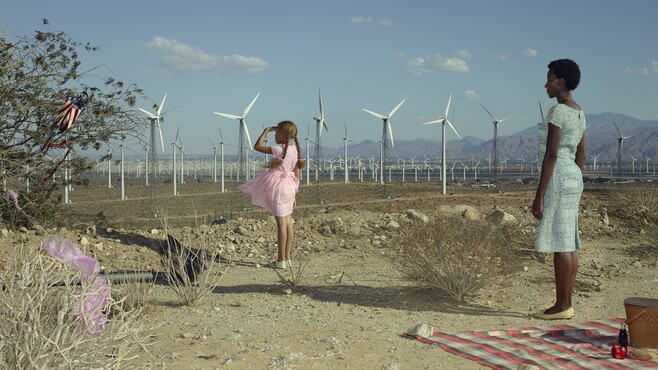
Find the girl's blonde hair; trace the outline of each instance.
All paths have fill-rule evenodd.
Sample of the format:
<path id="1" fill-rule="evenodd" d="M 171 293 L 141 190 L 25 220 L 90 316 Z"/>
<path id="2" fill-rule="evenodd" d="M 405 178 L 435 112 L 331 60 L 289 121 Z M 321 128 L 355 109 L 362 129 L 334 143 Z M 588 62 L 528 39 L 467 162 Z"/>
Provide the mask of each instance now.
<path id="1" fill-rule="evenodd" d="M 267 167 L 270 168 L 276 167 L 282 164 L 287 152 L 288 145 L 289 145 L 291 140 L 294 140 L 296 147 L 298 155 L 296 166 L 301 169 L 305 166 L 305 161 L 301 155 L 301 150 L 298 138 L 297 137 L 297 127 L 294 122 L 286 120 L 287 121 L 282 121 L 277 124 L 277 131 L 281 130 L 286 133 L 286 141 L 284 146 L 284 150 L 281 159 L 273 159 L 269 161 Z"/>

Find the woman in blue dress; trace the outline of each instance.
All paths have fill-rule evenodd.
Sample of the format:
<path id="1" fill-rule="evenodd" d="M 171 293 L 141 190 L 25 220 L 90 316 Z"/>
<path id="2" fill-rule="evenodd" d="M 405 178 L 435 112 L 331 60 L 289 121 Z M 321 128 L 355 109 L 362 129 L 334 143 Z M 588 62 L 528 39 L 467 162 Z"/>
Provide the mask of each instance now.
<path id="1" fill-rule="evenodd" d="M 556 295 L 555 304 L 549 308 L 536 314 L 535 317 L 546 320 L 569 319 L 574 316 L 572 298 L 578 267 L 578 259 L 577 252 L 581 247 L 578 229 L 578 217 L 579 203 L 583 188 L 582 172 L 584 168 L 586 143 L 585 132 L 585 115 L 582 109 L 573 98 L 572 91 L 578 87 L 580 80 L 580 70 L 578 65 L 570 59 L 559 59 L 549 63 L 545 87 L 549 98 L 556 98 L 557 104 L 550 109 L 545 120 L 540 127 L 540 148 L 544 150 L 540 172 L 540 176 L 532 209 L 533 216 L 539 220 L 535 249 L 540 252 L 553 253 Z"/>

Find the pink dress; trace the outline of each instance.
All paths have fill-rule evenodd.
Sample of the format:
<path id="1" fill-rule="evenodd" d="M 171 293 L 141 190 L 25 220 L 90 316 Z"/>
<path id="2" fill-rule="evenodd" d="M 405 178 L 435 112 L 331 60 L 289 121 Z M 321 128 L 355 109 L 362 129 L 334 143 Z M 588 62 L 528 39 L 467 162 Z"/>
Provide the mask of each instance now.
<path id="1" fill-rule="evenodd" d="M 296 178 L 293 171 L 297 163 L 298 157 L 296 146 L 290 145 L 287 150 L 286 156 L 280 166 L 266 169 L 262 174 L 237 187 L 239 190 L 250 195 L 252 204 L 265 208 L 275 216 L 286 216 L 292 214 L 296 194 L 299 187 L 299 179 Z M 272 147 L 272 151 L 274 158 L 282 158 L 283 154 L 284 145 L 283 144 Z"/>

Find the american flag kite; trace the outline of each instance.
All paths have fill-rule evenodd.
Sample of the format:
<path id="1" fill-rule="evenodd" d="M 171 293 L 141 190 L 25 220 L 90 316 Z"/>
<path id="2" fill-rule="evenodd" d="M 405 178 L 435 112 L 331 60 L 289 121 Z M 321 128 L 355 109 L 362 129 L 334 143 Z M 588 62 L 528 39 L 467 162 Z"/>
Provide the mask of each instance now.
<path id="1" fill-rule="evenodd" d="M 63 106 L 59 109 L 51 128 L 50 136 L 44 144 L 41 150 L 44 154 L 49 149 L 53 148 L 56 149 L 65 146 L 68 148 L 66 153 L 62 159 L 57 163 L 51 174 L 42 180 L 44 182 L 49 180 L 54 174 L 60 165 L 66 158 L 72 149 L 65 137 L 57 143 L 52 143 L 52 139 L 57 135 L 63 133 L 73 125 L 79 116 L 84 111 L 85 105 L 85 101 L 88 97 L 87 93 L 83 91 L 82 95 L 74 97 L 67 97 Z"/>

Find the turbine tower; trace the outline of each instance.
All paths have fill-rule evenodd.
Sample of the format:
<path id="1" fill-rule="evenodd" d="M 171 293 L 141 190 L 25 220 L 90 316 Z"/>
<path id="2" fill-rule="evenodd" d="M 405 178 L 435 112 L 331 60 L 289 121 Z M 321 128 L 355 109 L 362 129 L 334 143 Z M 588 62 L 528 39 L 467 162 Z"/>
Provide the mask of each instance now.
<path id="1" fill-rule="evenodd" d="M 166 92 L 160 105 L 155 104 L 156 113 L 154 114 L 145 110 L 146 109 L 137 108 L 144 113 L 149 117 L 151 125 L 150 130 L 149 161 L 149 167 L 147 171 L 150 173 L 152 179 L 156 178 L 155 177 L 155 168 L 157 159 L 156 140 L 156 127 L 158 130 L 160 135 L 161 147 L 164 154 L 164 146 L 162 132 L 160 125 L 160 122 L 164 120 L 164 116 L 162 111 L 167 95 Z"/>
<path id="2" fill-rule="evenodd" d="M 321 156 L 321 137 L 323 128 L 328 131 L 324 115 L 323 108 L 323 103 L 320 90 L 319 88 L 319 101 L 320 117 L 312 117 L 316 122 L 316 130 L 315 151 L 315 155 L 314 159 L 315 165 L 315 179 L 317 182 L 319 175 L 319 163 Z"/>
<path id="3" fill-rule="evenodd" d="M 499 163 L 497 153 L 497 132 L 498 124 L 508 119 L 509 118 L 505 118 L 500 120 L 493 115 L 482 105 L 481 105 L 484 109 L 491 117 L 493 119 L 492 123 L 494 124 L 493 145 L 492 151 L 493 161 L 494 178 L 494 182 L 497 182 L 498 178 L 498 171 Z"/>
<path id="4" fill-rule="evenodd" d="M 391 146 L 392 149 L 394 146 L 394 142 L 392 130 L 389 120 L 393 115 L 405 101 L 404 98 L 396 107 L 391 110 L 387 116 L 365 109 L 362 109 L 366 112 L 382 120 L 383 122 L 383 127 L 381 145 L 381 162 L 382 160 L 380 171 L 382 174 L 386 172 L 387 164 L 387 154 L 388 150 L 387 137 L 387 130 L 390 136 Z M 383 176 L 380 176 L 380 183 L 384 184 Z"/>
<path id="5" fill-rule="evenodd" d="M 246 116 L 252 107 L 259 96 L 260 91 L 254 98 L 251 102 L 246 108 L 241 116 L 234 115 L 225 113 L 215 112 L 213 113 L 227 118 L 235 119 L 239 121 L 239 133 L 238 156 L 239 169 L 238 172 L 237 179 L 239 182 L 239 175 L 241 171 L 244 171 L 245 179 L 249 178 L 248 177 L 248 171 L 247 154 L 245 150 L 244 136 L 246 136 L 249 145 L 247 149 L 248 151 L 252 146 L 247 126 L 244 120 Z"/>
<path id="6" fill-rule="evenodd" d="M 352 140 L 349 139 L 346 126 L 346 123 L 344 123 L 344 127 L 345 135 L 343 139 L 344 153 L 344 182 L 346 185 L 349 181 L 349 175 L 348 156 L 347 148 L 348 146 L 348 142 L 355 144 Z"/>
<path id="7" fill-rule="evenodd" d="M 617 162 L 618 174 L 621 178 L 622 173 L 622 169 L 621 165 L 622 161 L 622 153 L 623 141 L 626 139 L 632 137 L 630 136 L 623 136 L 621 132 L 615 122 L 613 120 L 613 125 L 614 125 L 618 133 L 618 155 Z"/>
<path id="8" fill-rule="evenodd" d="M 448 119 L 448 113 L 450 108 L 451 100 L 451 94 L 444 113 L 444 117 L 436 120 L 424 123 L 424 125 L 442 123 L 442 154 L 441 177 L 442 181 L 441 194 L 444 195 L 446 194 L 446 147 L 445 132 L 445 128 L 446 122 L 458 137 L 461 141 L 461 137 Z"/>

